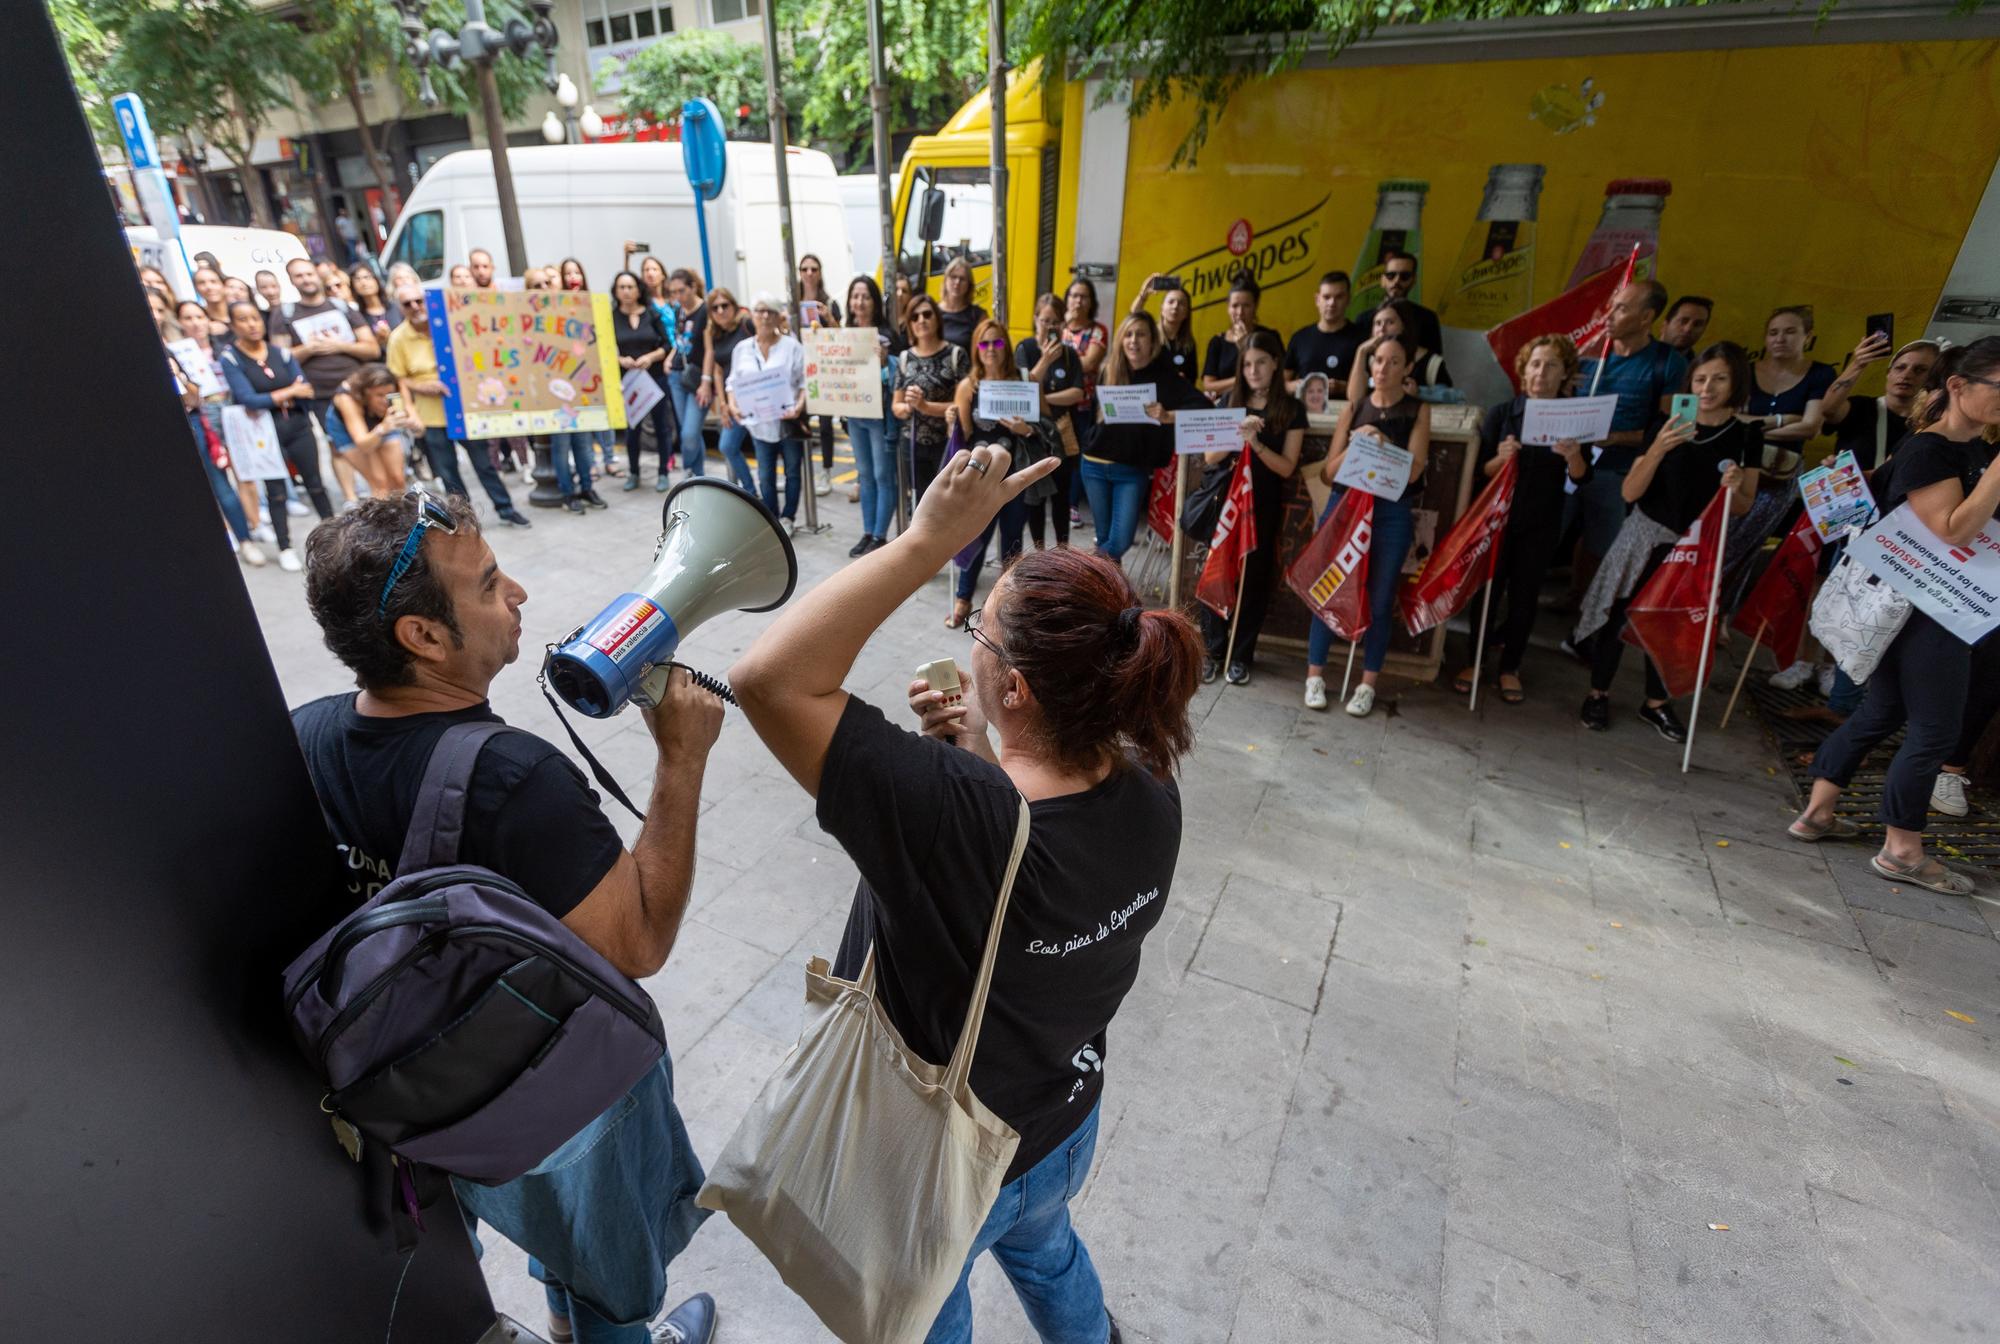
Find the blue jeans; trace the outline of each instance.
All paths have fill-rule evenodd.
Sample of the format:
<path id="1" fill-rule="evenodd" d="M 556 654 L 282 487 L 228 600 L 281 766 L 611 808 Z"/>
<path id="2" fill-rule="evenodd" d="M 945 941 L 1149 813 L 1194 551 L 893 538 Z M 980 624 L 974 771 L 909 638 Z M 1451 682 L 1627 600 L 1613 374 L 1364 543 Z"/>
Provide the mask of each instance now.
<path id="1" fill-rule="evenodd" d="M 759 494 L 764 504 L 774 514 L 785 519 L 793 519 L 796 515 L 801 494 L 804 445 L 802 440 L 787 437 L 775 442 L 752 439 L 757 459 Z M 785 480 L 783 506 L 781 512 L 777 490 L 777 471 L 780 452 L 783 458 Z"/>
<path id="2" fill-rule="evenodd" d="M 593 433 L 586 431 L 555 434 L 551 436 L 551 455 L 559 488 L 566 497 L 579 496 L 592 489 Z"/>
<path id="3" fill-rule="evenodd" d="M 1143 467 L 1097 461 L 1087 457 L 1082 460 L 1080 475 L 1092 512 L 1098 551 L 1118 561 L 1132 543 L 1147 503 L 1152 473 Z"/>
<path id="4" fill-rule="evenodd" d="M 864 534 L 886 539 L 895 516 L 897 480 L 894 452 L 899 424 L 890 415 L 875 420 L 848 419 L 846 429 L 854 455 Z"/>
<path id="5" fill-rule="evenodd" d="M 528 1174 L 497 1187 L 453 1181 L 465 1217 L 484 1221 L 530 1254 L 530 1273 L 545 1285 L 551 1310 L 570 1317 L 578 1344 L 642 1344 L 649 1339 L 647 1324 L 664 1303 L 668 1263 L 684 1248 L 708 1214 L 693 1203 L 706 1173 L 691 1147 L 674 1101 L 671 1057 L 667 1056 L 622 1098 Z"/>
<path id="6" fill-rule="evenodd" d="M 447 494 L 469 497 L 457 465 L 457 449 L 464 445 L 475 473 L 497 511 L 504 515 L 513 511 L 512 500 L 485 444 L 462 445 L 448 438 L 448 431 L 442 428 L 425 428 L 421 447 L 435 475 Z"/>
<path id="7" fill-rule="evenodd" d="M 679 375 L 673 375 L 669 383 L 669 393 L 679 428 L 680 462 L 683 468 L 694 476 L 705 476 L 705 448 L 702 431 L 705 413 L 698 400 L 696 392 L 685 387 Z"/>
<path id="8" fill-rule="evenodd" d="M 1069 1138 L 1022 1176 L 1003 1186 L 975 1241 L 961 1277 L 926 1337 L 926 1344 L 961 1344 L 972 1339 L 972 1318 L 968 1279 L 978 1256 L 990 1251 L 1010 1281 L 1030 1323 L 1044 1344 L 1106 1344 L 1111 1326 L 1097 1271 L 1069 1219 L 1068 1202 L 1080 1191 L 1093 1159 L 1100 1109 L 1095 1107 Z"/>
<path id="9" fill-rule="evenodd" d="M 595 460 L 597 464 L 607 468 L 614 464 L 617 439 L 615 431 L 608 429 L 594 430 L 590 435 L 596 455 Z"/>
<path id="10" fill-rule="evenodd" d="M 203 427 L 203 413 L 199 410 L 188 413 L 189 425 L 197 446 L 197 451 L 209 481 L 213 493 L 228 526 L 238 544 L 251 540 L 251 525 L 245 514 L 239 497 L 223 469 L 217 466 L 210 455 Z"/>
<path id="11" fill-rule="evenodd" d="M 1396 623 L 1394 599 L 1401 580 L 1401 570 L 1414 538 L 1414 513 L 1409 503 L 1377 499 L 1373 507 L 1367 583 L 1371 620 L 1362 640 L 1363 671 L 1379 672 L 1384 664 Z M 1314 618 L 1308 642 L 1308 665 L 1324 666 L 1335 636 L 1325 623 Z M 1321 525 L 1338 504 L 1343 492 L 1334 492 L 1321 516 Z"/>
<path id="12" fill-rule="evenodd" d="M 955 592 L 956 598 L 969 602 L 973 598 L 996 527 L 1001 539 L 1001 556 L 1003 565 L 1020 555 L 1023 549 L 1023 536 L 1029 509 L 1017 497 L 1002 505 L 995 519 L 988 524 L 979 541 L 977 550 L 969 563 L 958 570 Z"/>
<path id="13" fill-rule="evenodd" d="M 719 438 L 719 449 L 736 484 L 746 493 L 756 496 L 759 492 L 758 483 L 744 454 L 744 445 L 752 441 L 749 432 L 740 422 L 722 428 Z"/>

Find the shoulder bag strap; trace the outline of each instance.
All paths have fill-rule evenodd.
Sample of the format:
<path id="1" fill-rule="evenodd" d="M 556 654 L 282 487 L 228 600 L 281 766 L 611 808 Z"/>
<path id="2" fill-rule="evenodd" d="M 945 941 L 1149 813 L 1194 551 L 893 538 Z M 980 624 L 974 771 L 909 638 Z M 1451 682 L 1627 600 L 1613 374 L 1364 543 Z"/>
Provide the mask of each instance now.
<path id="1" fill-rule="evenodd" d="M 1878 465 L 1886 462 L 1888 454 L 1887 431 L 1889 414 L 1885 399 L 1878 399 L 1875 404 L 1875 430 L 1876 450 L 1875 461 Z"/>
<path id="2" fill-rule="evenodd" d="M 455 724 L 442 735 L 433 750 L 422 781 L 397 870 L 399 876 L 457 862 L 464 829 L 465 804 L 476 760 L 487 742 L 508 727 L 498 723 Z"/>
<path id="3" fill-rule="evenodd" d="M 955 1095 L 965 1088 L 983 1022 L 983 1017 L 1010 896 L 1030 834 L 1030 811 L 1027 799 L 1020 797 L 1018 821 L 1012 849 L 996 902 L 981 963 L 958 1043 L 945 1076 L 944 1085 L 948 1094 Z"/>

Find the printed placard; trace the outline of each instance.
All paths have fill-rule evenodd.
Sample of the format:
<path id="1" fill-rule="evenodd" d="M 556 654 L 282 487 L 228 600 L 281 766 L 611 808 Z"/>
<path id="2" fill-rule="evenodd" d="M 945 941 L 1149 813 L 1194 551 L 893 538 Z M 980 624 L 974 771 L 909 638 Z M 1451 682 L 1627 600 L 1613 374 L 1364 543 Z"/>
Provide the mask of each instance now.
<path id="1" fill-rule="evenodd" d="M 804 334 L 807 409 L 814 414 L 879 419 L 884 415 L 882 376 L 882 344 L 876 327 L 808 329 Z"/>
<path id="2" fill-rule="evenodd" d="M 608 296 L 577 291 L 444 288 L 426 290 L 431 336 L 437 352 L 449 434 L 455 439 L 480 439 L 622 428 L 627 424 Z"/>
<path id="3" fill-rule="evenodd" d="M 641 369 L 624 370 L 621 389 L 627 425 L 638 424 L 667 395 L 649 371 Z"/>
<path id="4" fill-rule="evenodd" d="M 331 341 L 350 343 L 355 340 L 354 328 L 347 315 L 338 309 L 322 313 L 292 318 L 290 326 L 294 347 L 310 342 Z"/>
<path id="5" fill-rule="evenodd" d="M 983 379 L 978 383 L 975 416 L 990 422 L 1012 419 L 1032 422 L 1040 418 L 1040 389 L 1036 383 L 1025 381 Z"/>
<path id="6" fill-rule="evenodd" d="M 184 374 L 192 383 L 199 396 L 204 399 L 223 395 L 226 389 L 222 376 L 209 354 L 192 337 L 166 343 L 168 348 Z"/>
<path id="7" fill-rule="evenodd" d="M 288 475 L 271 413 L 267 410 L 231 405 L 220 408 L 222 436 L 239 481 L 259 481 L 283 479 Z"/>
<path id="8" fill-rule="evenodd" d="M 1599 442 L 1610 434 L 1619 397 L 1608 394 L 1600 396 L 1544 399 L 1530 398 L 1526 400 L 1521 441 L 1527 445 L 1550 446 L 1566 438 L 1582 444 Z"/>
<path id="9" fill-rule="evenodd" d="M 789 415 L 796 403 L 791 387 L 789 371 L 785 365 L 778 364 L 759 370 L 746 370 L 730 375 L 728 389 L 735 399 L 747 423 L 759 425 L 775 424 Z"/>
<path id="10" fill-rule="evenodd" d="M 1243 444 L 1241 428 L 1247 413 L 1243 408 L 1213 408 L 1209 409 L 1186 409 L 1176 412 L 1174 425 L 1175 453 L 1184 454 L 1239 450 Z"/>
<path id="11" fill-rule="evenodd" d="M 1146 415 L 1145 408 L 1158 400 L 1157 385 L 1152 383 L 1110 386 L 1099 384 L 1095 390 L 1105 424 L 1129 424 L 1156 423 Z"/>
<path id="12" fill-rule="evenodd" d="M 1966 546 L 1950 546 L 1923 525 L 1907 502 L 1878 522 L 1853 534 L 1848 551 L 1854 560 L 1911 601 L 1914 607 L 1966 642 L 1974 643 L 2000 626 L 2000 520 L 1989 521 Z"/>
<path id="13" fill-rule="evenodd" d="M 1375 434 L 1363 431 L 1350 434 L 1346 452 L 1335 478 L 1336 484 L 1362 490 L 1379 498 L 1392 500 L 1399 499 L 1407 488 L 1411 477 L 1413 457 L 1410 451 L 1385 441 Z"/>
<path id="14" fill-rule="evenodd" d="M 1809 516 L 1822 541 L 1829 541 L 1843 534 L 1849 526 L 1864 526 L 1873 517 L 1876 507 L 1864 475 L 1851 451 L 1842 449 L 1829 462 L 1799 475 L 1798 485 Z"/>

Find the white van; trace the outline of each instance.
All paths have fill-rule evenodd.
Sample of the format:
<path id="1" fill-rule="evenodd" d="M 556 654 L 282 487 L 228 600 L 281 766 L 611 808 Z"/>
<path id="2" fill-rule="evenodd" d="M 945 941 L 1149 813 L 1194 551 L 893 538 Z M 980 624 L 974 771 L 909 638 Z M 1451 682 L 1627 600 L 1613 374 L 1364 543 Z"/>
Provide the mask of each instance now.
<path id="1" fill-rule="evenodd" d="M 298 296 L 286 275 L 286 264 L 295 259 L 310 259 L 305 245 L 297 236 L 285 231 L 215 225 L 182 224 L 179 231 L 190 266 L 198 253 L 209 252 L 221 263 L 224 276 L 239 278 L 253 286 L 256 271 L 270 270 L 278 277 L 285 301 L 296 301 Z M 129 226 L 125 231 L 137 259 L 142 244 L 156 246 L 160 243 L 157 229 L 150 225 Z M 177 266 L 170 264 L 161 266 L 177 289 L 187 287 L 178 297 L 193 297 L 191 275 L 181 275 Z"/>
<path id="2" fill-rule="evenodd" d="M 701 274 L 700 237 L 680 146 L 671 142 L 511 148 L 509 156 L 529 266 L 549 266 L 573 256 L 582 262 L 593 290 L 608 291 L 628 239 L 645 245 L 670 270 L 681 266 Z M 425 281 L 440 280 L 475 247 L 487 249 L 504 270 L 506 254 L 489 152 L 475 149 L 444 156 L 418 181 L 391 232 L 383 264 L 406 260 Z M 792 288 L 783 263 L 773 154 L 769 144 L 730 141 L 723 193 L 704 207 L 715 284 L 731 288 L 745 306 L 759 289 L 781 294 Z M 837 292 L 854 272 L 838 178 L 825 153 L 793 146 L 787 153 L 796 251 L 820 256 L 829 290 Z"/>
<path id="3" fill-rule="evenodd" d="M 846 174 L 838 179 L 848 223 L 848 230 L 858 274 L 878 275 L 882 254 L 882 228 L 877 174 Z M 899 174 L 892 172 L 890 182 L 890 200 L 895 202 Z"/>

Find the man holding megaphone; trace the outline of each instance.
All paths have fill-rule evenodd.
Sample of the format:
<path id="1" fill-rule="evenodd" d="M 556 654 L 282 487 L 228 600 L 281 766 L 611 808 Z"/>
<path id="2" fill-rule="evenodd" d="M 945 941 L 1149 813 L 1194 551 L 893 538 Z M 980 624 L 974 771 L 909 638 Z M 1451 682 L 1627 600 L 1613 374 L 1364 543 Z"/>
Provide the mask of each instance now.
<path id="1" fill-rule="evenodd" d="M 294 710 L 294 722 L 319 800 L 346 864 L 357 905 L 391 880 L 433 748 L 454 724 L 500 722 L 487 700 L 493 679 L 519 656 L 525 589 L 502 571 L 466 500 L 412 494 L 368 501 L 314 530 L 307 544 L 307 598 L 331 651 L 354 672 L 360 691 L 321 699 Z M 644 824 L 627 852 L 581 773 L 556 746 L 518 728 L 493 736 L 478 754 L 466 793 L 458 860 L 508 877 L 615 968 L 636 980 L 659 972 L 673 947 L 689 900 L 695 861 L 696 814 L 706 762 L 722 724 L 723 702 L 675 668 L 644 718 L 660 753 Z M 714 1330 L 715 1304 L 701 1293 L 649 1328 L 666 1292 L 666 1263 L 685 1245 L 703 1216 L 691 1202 L 704 1177 L 673 1101 L 671 1061 L 665 1058 L 620 1100 L 539 1168 L 498 1186 L 457 1184 L 461 1205 L 530 1253 L 530 1271 L 547 1285 L 555 1339 L 708 1342 Z"/>

